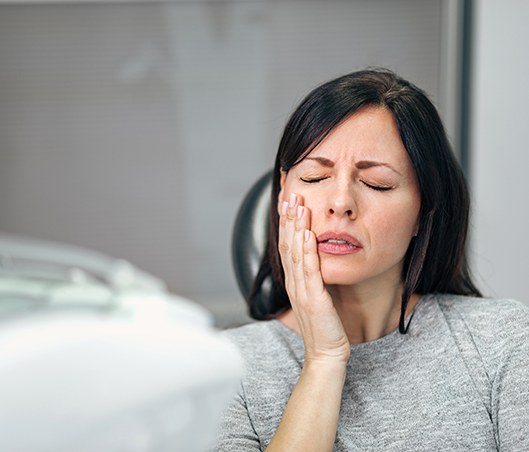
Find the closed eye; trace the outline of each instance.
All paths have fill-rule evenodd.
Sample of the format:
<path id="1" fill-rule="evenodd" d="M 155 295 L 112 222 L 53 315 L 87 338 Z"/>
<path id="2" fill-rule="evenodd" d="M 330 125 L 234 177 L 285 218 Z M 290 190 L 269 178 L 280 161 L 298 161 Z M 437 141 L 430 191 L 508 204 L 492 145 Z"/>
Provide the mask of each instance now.
<path id="1" fill-rule="evenodd" d="M 324 180 L 328 178 L 326 177 L 321 177 L 317 178 L 300 178 L 301 181 L 307 183 L 311 184 L 312 183 L 316 183 Z"/>
<path id="2" fill-rule="evenodd" d="M 393 187 L 391 186 L 383 186 L 371 184 L 364 181 L 362 181 L 363 184 L 368 187 L 374 190 L 379 191 L 387 191 L 393 189 Z"/>

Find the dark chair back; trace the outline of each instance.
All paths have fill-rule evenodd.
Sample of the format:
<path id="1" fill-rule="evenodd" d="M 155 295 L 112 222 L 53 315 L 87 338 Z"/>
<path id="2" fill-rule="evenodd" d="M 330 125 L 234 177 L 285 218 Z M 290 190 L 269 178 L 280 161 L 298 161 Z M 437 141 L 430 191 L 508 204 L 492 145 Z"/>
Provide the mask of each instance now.
<path id="1" fill-rule="evenodd" d="M 245 196 L 237 214 L 233 230 L 232 241 L 232 262 L 237 282 L 243 297 L 247 300 L 264 254 L 269 228 L 268 229 L 272 176 L 272 169 L 258 179 Z M 270 284 L 265 284 L 258 296 L 258 304 L 267 304 L 270 297 Z"/>

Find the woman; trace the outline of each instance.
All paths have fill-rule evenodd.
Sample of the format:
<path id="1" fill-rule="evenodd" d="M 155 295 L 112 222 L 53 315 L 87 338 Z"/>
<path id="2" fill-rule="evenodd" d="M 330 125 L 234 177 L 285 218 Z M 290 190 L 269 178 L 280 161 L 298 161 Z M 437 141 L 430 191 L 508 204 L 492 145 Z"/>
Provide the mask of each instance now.
<path id="1" fill-rule="evenodd" d="M 249 301 L 251 315 L 258 319 L 269 319 L 226 332 L 244 353 L 246 372 L 239 394 L 225 414 L 217 450 L 321 451 L 332 450 L 384 451 L 485 450 L 517 451 L 529 450 L 529 316 L 528 307 L 515 301 L 482 299 L 469 274 L 465 254 L 470 199 L 464 178 L 452 153 L 440 119 L 433 105 L 421 90 L 386 69 L 355 72 L 322 85 L 309 94 L 290 118 L 281 141 L 274 170 L 270 231 L 267 250 Z M 264 309 L 256 303 L 256 293 L 271 279 L 274 304 Z"/>

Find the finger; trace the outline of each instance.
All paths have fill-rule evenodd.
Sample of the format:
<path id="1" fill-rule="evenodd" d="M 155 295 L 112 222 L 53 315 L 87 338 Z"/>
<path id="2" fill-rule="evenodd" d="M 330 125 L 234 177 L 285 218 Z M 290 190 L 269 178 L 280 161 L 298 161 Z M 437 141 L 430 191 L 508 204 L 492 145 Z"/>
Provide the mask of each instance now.
<path id="1" fill-rule="evenodd" d="M 299 296 L 303 298 L 307 291 L 305 279 L 304 268 L 305 265 L 304 260 L 305 253 L 304 248 L 305 236 L 305 232 L 310 226 L 310 209 L 300 205 L 297 207 L 296 214 L 295 229 L 293 238 L 292 253 L 291 257 L 293 274 Z"/>
<path id="2" fill-rule="evenodd" d="M 326 291 L 325 288 L 321 272 L 320 262 L 317 247 L 317 241 L 314 232 L 306 229 L 304 233 L 304 247 L 303 270 L 307 292 L 316 297 Z"/>
<path id="3" fill-rule="evenodd" d="M 290 197 L 290 201 L 283 201 L 281 207 L 279 227 L 279 235 L 278 239 L 279 251 L 283 259 L 289 256 L 291 252 L 292 221 L 291 214 L 289 214 L 289 204 L 291 204 L 293 200 L 292 195 Z"/>
<path id="4" fill-rule="evenodd" d="M 279 223 L 278 244 L 278 249 L 283 269 L 285 276 L 285 287 L 288 292 L 288 276 L 291 272 L 290 256 L 291 248 L 290 241 L 287 236 L 286 228 L 288 219 L 287 220 L 288 202 L 284 201 L 281 206 L 280 219 Z"/>
<path id="5" fill-rule="evenodd" d="M 289 201 L 283 202 L 281 209 L 279 233 L 278 243 L 278 247 L 285 274 L 285 283 L 288 291 L 289 284 L 293 284 L 292 273 L 292 244 L 295 228 L 296 209 L 299 197 L 292 193 L 289 197 Z"/>

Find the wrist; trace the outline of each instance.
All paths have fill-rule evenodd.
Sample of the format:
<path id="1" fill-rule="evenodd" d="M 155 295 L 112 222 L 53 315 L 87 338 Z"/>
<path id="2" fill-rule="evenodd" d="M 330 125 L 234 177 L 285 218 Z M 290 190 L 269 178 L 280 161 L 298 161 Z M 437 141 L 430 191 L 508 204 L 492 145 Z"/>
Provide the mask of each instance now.
<path id="1" fill-rule="evenodd" d="M 324 379 L 342 377 L 345 379 L 347 360 L 337 358 L 305 357 L 302 373 L 317 379 Z"/>
<path id="2" fill-rule="evenodd" d="M 332 368 L 342 366 L 345 368 L 350 357 L 350 347 L 348 343 L 339 349 L 315 352 L 305 347 L 305 354 L 304 358 L 305 364 L 314 364 L 317 366 L 323 366 Z"/>

